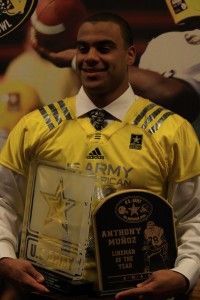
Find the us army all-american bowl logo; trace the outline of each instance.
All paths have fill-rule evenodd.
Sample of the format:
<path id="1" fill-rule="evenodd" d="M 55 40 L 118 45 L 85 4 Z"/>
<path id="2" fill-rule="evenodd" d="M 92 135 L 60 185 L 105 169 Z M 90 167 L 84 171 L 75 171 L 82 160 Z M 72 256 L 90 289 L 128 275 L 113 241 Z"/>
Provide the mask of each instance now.
<path id="1" fill-rule="evenodd" d="M 117 216 L 118 217 L 125 222 L 132 223 L 139 223 L 145 221 L 152 214 L 153 208 L 151 204 L 148 200 L 143 197 L 137 196 L 129 196 L 120 200 L 117 204 L 115 208 L 115 212 Z"/>
<path id="2" fill-rule="evenodd" d="M 34 11 L 36 7 L 38 1 L 36 0 L 0 0 L 0 38 L 4 37 L 10 33 L 17 29 L 28 20 Z"/>

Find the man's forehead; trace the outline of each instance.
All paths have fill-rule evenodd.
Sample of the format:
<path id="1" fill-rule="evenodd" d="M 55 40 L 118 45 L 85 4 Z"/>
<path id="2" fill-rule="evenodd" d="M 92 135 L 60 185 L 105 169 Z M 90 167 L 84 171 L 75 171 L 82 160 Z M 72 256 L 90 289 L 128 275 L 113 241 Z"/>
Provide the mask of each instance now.
<path id="1" fill-rule="evenodd" d="M 84 22 L 81 26 L 78 32 L 78 40 L 82 38 L 90 37 L 88 36 L 93 36 L 104 39 L 113 39 L 113 37 L 122 35 L 121 34 L 121 31 L 119 25 L 110 21 L 109 22 L 105 21 L 100 21 L 96 22 Z"/>

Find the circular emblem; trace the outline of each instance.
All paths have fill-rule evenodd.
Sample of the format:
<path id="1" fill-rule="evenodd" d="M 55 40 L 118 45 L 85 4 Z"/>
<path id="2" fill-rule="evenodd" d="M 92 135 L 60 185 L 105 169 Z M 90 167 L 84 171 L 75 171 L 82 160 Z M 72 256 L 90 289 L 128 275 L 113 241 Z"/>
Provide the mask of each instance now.
<path id="1" fill-rule="evenodd" d="M 38 1 L 36 0 L 4 0 L 6 1 L 0 0 L 0 38 L 1 38 L 12 32 L 27 21 L 30 17 L 34 11 L 36 7 Z"/>
<path id="2" fill-rule="evenodd" d="M 148 200 L 143 197 L 139 196 L 135 196 L 131 195 L 120 200 L 117 204 L 115 208 L 115 212 L 118 217 L 122 220 L 129 223 L 139 223 L 145 221 L 151 214 L 153 210 L 153 208 L 151 204 Z"/>

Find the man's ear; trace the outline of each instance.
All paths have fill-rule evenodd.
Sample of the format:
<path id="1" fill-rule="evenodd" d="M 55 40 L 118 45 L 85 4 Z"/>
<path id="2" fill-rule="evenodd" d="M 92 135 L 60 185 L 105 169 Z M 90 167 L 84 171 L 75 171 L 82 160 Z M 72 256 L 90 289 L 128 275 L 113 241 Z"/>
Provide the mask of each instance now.
<path id="1" fill-rule="evenodd" d="M 134 64 L 136 57 L 136 51 L 134 46 L 133 45 L 129 47 L 128 50 L 127 63 L 129 66 Z"/>

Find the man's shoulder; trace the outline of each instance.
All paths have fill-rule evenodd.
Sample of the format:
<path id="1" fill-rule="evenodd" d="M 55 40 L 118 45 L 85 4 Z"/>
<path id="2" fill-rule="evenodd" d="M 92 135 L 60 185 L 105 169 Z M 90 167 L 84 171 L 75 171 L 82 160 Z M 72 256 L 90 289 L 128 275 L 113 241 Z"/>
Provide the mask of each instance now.
<path id="1" fill-rule="evenodd" d="M 28 127 L 34 128 L 37 127 L 41 127 L 47 130 L 51 130 L 55 128 L 67 120 L 69 120 L 73 118 L 73 107 L 72 109 L 73 104 L 70 102 L 73 102 L 75 97 L 70 97 L 72 98 L 66 98 L 49 104 L 41 107 L 30 113 L 24 117 L 24 119 Z"/>
<path id="2" fill-rule="evenodd" d="M 139 97 L 137 101 L 135 103 L 137 106 L 137 113 L 134 120 L 133 120 L 132 124 L 140 127 L 151 135 L 153 136 L 159 134 L 163 135 L 164 132 L 165 136 L 169 135 L 169 136 L 177 130 L 186 123 L 188 123 L 185 119 L 172 111 L 161 106 L 147 99 L 140 97 Z"/>

